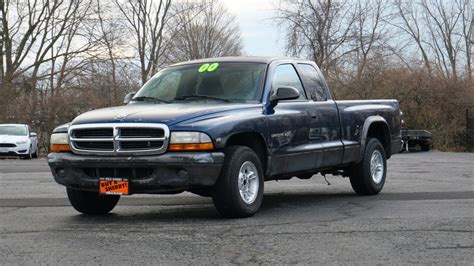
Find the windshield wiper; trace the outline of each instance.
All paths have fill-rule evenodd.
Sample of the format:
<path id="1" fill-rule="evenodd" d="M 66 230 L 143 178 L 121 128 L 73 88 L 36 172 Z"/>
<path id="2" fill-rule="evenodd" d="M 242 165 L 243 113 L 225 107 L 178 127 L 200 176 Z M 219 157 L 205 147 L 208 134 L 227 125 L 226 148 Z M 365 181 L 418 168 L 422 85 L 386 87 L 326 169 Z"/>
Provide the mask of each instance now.
<path id="1" fill-rule="evenodd" d="M 177 100 L 194 99 L 206 99 L 217 100 L 227 102 L 231 102 L 230 100 L 222 98 L 206 95 L 200 95 L 194 94 L 196 95 L 189 95 L 181 96 L 174 99 Z"/>
<path id="2" fill-rule="evenodd" d="M 148 96 L 139 96 L 134 98 L 131 100 L 136 101 L 142 101 L 151 100 L 157 102 L 171 103 L 172 102 L 168 101 L 154 97 Z"/>

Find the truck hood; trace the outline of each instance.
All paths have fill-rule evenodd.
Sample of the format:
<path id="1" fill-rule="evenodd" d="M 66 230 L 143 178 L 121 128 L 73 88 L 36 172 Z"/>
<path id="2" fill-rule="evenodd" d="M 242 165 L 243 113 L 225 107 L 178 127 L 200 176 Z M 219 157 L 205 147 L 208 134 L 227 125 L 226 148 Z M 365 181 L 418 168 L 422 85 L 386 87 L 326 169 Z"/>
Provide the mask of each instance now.
<path id="1" fill-rule="evenodd" d="M 226 103 L 198 102 L 186 102 L 187 103 L 154 104 L 150 103 L 128 104 L 130 105 L 93 110 L 80 115 L 72 121 L 72 125 L 96 123 L 111 123 L 115 122 L 130 123 L 163 123 L 169 126 L 186 120 L 196 118 L 205 115 L 216 114 L 223 112 L 236 111 L 244 109 L 262 107 L 258 104 Z"/>
<path id="2" fill-rule="evenodd" d="M 28 136 L 23 136 L 5 135 L 0 135 L 0 143 L 11 143 L 15 144 L 17 142 L 23 141 L 27 141 L 29 139 Z"/>

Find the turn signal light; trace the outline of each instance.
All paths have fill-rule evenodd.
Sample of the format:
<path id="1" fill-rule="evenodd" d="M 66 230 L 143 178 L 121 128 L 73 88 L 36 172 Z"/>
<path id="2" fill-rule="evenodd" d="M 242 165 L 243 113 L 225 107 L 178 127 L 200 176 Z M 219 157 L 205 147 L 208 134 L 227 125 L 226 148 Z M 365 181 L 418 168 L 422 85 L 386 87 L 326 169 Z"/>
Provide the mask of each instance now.
<path id="1" fill-rule="evenodd" d="M 71 150 L 69 145 L 67 144 L 51 144 L 50 147 L 51 152 L 70 152 Z"/>
<path id="2" fill-rule="evenodd" d="M 170 144 L 169 146 L 169 150 L 172 151 L 196 151 L 213 150 L 214 148 L 213 143 L 194 143 L 192 144 Z"/>

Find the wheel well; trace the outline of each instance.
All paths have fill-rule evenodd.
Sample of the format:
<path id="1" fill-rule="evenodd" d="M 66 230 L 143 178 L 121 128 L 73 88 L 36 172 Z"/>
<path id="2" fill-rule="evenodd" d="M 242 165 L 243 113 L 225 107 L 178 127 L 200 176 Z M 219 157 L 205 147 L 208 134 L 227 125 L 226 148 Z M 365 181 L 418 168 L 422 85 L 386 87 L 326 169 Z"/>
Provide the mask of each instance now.
<path id="1" fill-rule="evenodd" d="M 386 153 L 387 158 L 390 158 L 391 154 L 391 150 L 390 133 L 388 128 L 386 124 L 382 122 L 375 122 L 370 125 L 367 135 L 367 138 L 375 138 L 379 140 L 383 146 Z"/>
<path id="2" fill-rule="evenodd" d="M 263 137 L 259 133 L 253 132 L 249 132 L 247 133 L 239 133 L 231 136 L 226 143 L 226 147 L 231 146 L 237 145 L 246 146 L 254 150 L 259 157 L 262 164 L 264 174 L 267 168 L 267 150 L 265 141 Z"/>

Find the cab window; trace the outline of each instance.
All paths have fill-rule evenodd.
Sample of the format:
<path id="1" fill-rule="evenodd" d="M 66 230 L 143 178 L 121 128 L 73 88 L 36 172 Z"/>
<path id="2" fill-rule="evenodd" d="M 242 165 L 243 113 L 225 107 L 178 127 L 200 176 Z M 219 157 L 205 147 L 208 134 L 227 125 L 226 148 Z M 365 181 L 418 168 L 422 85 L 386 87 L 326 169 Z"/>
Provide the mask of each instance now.
<path id="1" fill-rule="evenodd" d="M 301 72 L 302 78 L 305 84 L 305 88 L 306 88 L 312 100 L 317 101 L 325 101 L 328 99 L 327 90 L 326 86 L 321 74 L 319 72 L 315 67 L 309 64 L 297 64 Z"/>
<path id="2" fill-rule="evenodd" d="M 291 64 L 286 64 L 278 66 L 275 70 L 272 83 L 272 89 L 275 90 L 281 86 L 290 86 L 295 88 L 300 92 L 300 96 L 297 100 L 306 100 L 307 98 L 303 86 L 295 69 Z"/>

